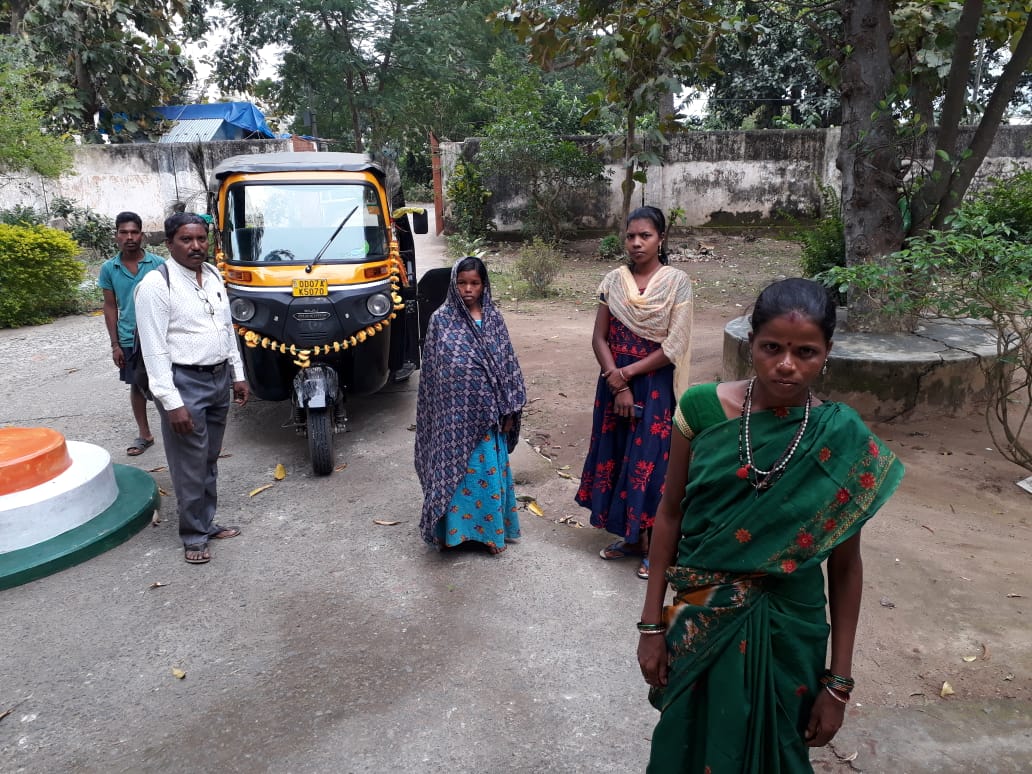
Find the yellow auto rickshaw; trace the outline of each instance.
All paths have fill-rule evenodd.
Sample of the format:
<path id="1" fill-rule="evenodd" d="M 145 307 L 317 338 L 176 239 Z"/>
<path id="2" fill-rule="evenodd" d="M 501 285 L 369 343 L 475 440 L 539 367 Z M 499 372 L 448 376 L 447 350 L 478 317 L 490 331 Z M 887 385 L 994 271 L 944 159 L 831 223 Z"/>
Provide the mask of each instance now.
<path id="1" fill-rule="evenodd" d="M 292 402 L 291 424 L 307 438 L 314 473 L 328 475 L 334 467 L 333 436 L 346 428 L 346 396 L 376 392 L 391 380 L 403 380 L 419 367 L 420 319 L 414 248 L 408 214 L 413 214 L 414 233 L 427 233 L 426 212 L 406 210 L 399 190 L 391 202 L 384 171 L 365 155 L 345 153 L 283 153 L 234 156 L 219 163 L 210 178 L 209 209 L 215 224 L 216 260 L 224 276 L 249 386 L 258 399 Z"/>

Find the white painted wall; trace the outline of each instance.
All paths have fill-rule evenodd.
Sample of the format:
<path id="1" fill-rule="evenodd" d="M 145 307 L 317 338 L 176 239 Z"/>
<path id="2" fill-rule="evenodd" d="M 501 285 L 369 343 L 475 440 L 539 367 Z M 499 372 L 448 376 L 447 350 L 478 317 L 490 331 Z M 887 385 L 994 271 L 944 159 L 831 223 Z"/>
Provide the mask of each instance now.
<path id="1" fill-rule="evenodd" d="M 205 184 L 190 160 L 190 144 L 141 144 L 84 145 L 74 150 L 74 172 L 55 181 L 45 181 L 34 175 L 17 178 L 0 188 L 0 208 L 26 204 L 47 213 L 54 196 L 66 197 L 97 212 L 112 217 L 124 210 L 134 211 L 142 217 L 144 231 L 162 231 L 164 218 L 170 213 L 173 202 L 184 201 L 190 211 L 206 212 Z M 204 181 L 218 162 L 233 155 L 291 150 L 290 139 L 210 142 L 203 145 Z"/>
<path id="2" fill-rule="evenodd" d="M 668 213 L 677 206 L 686 212 L 684 223 L 690 226 L 749 225 L 788 215 L 798 218 L 816 217 L 820 214 L 821 186 L 842 187 L 836 163 L 839 150 L 840 128 L 824 130 L 778 130 L 747 132 L 690 132 L 675 138 L 667 150 L 664 166 L 647 170 L 648 183 L 637 188 L 631 206 L 654 205 Z M 1015 167 L 1032 167 L 1032 126 L 1002 126 L 988 157 L 984 162 L 975 183 Z M 621 183 L 623 171 L 619 164 L 609 164 L 610 181 L 599 196 L 587 196 L 574 224 L 578 229 L 616 228 L 622 203 Z M 493 196 L 488 201 L 498 231 L 518 231 L 521 226 L 517 218 L 521 203 L 518 186 L 509 181 L 494 181 Z M 463 142 L 441 142 L 444 188 L 457 159 L 474 157 L 480 141 L 476 139 Z M 583 138 L 586 144 L 592 144 L 593 138 Z"/>

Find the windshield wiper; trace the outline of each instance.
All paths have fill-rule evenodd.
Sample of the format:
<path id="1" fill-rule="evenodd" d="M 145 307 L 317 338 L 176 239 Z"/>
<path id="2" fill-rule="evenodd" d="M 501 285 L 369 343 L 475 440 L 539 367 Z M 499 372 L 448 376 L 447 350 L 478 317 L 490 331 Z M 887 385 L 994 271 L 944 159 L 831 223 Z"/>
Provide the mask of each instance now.
<path id="1" fill-rule="evenodd" d="M 311 273 L 314 266 L 318 262 L 348 221 L 358 209 L 357 204 L 343 219 L 329 239 L 312 260 L 305 268 L 305 273 Z"/>

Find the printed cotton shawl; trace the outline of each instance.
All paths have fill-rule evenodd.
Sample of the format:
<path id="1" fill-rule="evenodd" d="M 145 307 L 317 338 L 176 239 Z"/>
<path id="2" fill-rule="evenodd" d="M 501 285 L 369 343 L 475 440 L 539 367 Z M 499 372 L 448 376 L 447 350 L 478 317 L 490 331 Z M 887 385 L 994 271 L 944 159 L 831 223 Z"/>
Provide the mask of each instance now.
<path id="1" fill-rule="evenodd" d="M 415 466 L 424 494 L 420 526 L 423 539 L 433 545 L 437 544 L 435 529 L 465 473 L 469 456 L 485 433 L 500 426 L 504 417 L 513 416 L 514 424 L 507 438 L 509 450 L 513 450 L 518 439 L 521 411 L 526 401 L 524 381 L 504 320 L 492 301 L 489 282 L 485 283 L 482 301 L 482 322 L 479 328 L 466 308 L 456 288 L 457 263 L 453 269 L 446 301 L 431 317 L 423 350 L 418 394 L 415 451 Z"/>

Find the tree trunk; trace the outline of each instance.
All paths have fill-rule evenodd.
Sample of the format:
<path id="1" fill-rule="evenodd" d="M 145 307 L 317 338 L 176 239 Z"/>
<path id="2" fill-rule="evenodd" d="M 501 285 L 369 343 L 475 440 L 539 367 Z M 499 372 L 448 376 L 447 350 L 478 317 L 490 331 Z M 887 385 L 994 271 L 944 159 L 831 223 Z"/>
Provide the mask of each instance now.
<path id="1" fill-rule="evenodd" d="M 624 232 L 627 218 L 630 211 L 630 206 L 635 187 L 635 182 L 634 178 L 635 168 L 633 157 L 637 140 L 636 135 L 636 126 L 637 116 L 633 107 L 628 109 L 625 139 L 624 157 L 625 173 L 621 186 L 623 196 L 622 201 L 621 219 L 619 225 L 621 236 Z"/>
<path id="2" fill-rule="evenodd" d="M 891 112 L 878 106 L 889 95 L 892 87 L 891 55 L 889 45 L 892 34 L 889 4 L 886 0 L 858 0 L 844 5 L 842 13 L 846 47 L 855 53 L 845 58 L 842 68 L 841 91 L 843 116 L 841 146 L 838 162 L 842 176 L 842 201 L 847 265 L 881 262 L 902 246 L 902 219 L 899 208 L 900 162 Z M 903 328 L 902 322 L 883 314 L 877 298 L 851 295 L 849 302 L 848 327 L 853 330 L 886 332 Z"/>
<path id="3" fill-rule="evenodd" d="M 13 36 L 19 36 L 21 33 L 21 24 L 29 5 L 28 0 L 9 0 L 8 4 L 9 12 L 9 27 L 7 33 Z"/>

